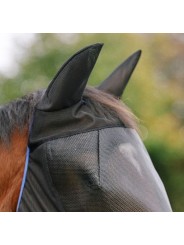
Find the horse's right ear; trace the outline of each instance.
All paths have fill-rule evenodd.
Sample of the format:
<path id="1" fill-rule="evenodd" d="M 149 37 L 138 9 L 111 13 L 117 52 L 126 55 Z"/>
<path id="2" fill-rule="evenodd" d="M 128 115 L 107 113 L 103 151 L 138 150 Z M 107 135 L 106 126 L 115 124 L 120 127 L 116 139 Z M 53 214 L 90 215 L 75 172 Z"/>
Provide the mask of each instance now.
<path id="1" fill-rule="evenodd" d="M 54 111 L 63 109 L 71 106 L 79 102 L 81 99 L 89 77 L 92 70 L 95 64 L 101 49 L 103 45 L 99 43 L 92 45 L 87 47 L 81 50 L 74 55 L 63 65 L 54 78 L 47 89 L 43 96 L 41 100 L 37 105 L 37 109 L 44 111 Z"/>
<path id="2" fill-rule="evenodd" d="M 108 78 L 104 80 L 98 88 L 99 89 L 106 92 L 111 94 L 117 97 L 121 97 L 128 82 L 139 60 L 141 54 L 141 50 L 139 50 L 133 54 L 120 65 Z"/>

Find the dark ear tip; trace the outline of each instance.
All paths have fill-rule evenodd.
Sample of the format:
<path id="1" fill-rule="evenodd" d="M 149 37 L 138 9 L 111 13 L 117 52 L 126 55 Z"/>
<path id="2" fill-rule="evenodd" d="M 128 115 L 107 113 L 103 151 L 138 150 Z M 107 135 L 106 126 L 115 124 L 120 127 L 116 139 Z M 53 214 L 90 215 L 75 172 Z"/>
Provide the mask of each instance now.
<path id="1" fill-rule="evenodd" d="M 132 63 L 133 61 L 135 67 L 138 62 L 141 56 L 142 52 L 142 50 L 138 50 L 132 54 L 127 60 L 127 61 Z"/>
<path id="2" fill-rule="evenodd" d="M 86 47 L 78 52 L 77 54 L 81 53 L 85 51 L 89 51 L 91 54 L 91 51 L 94 55 L 94 56 L 96 60 L 104 44 L 102 43 L 95 43 L 97 44 L 93 44 Z"/>
<path id="3" fill-rule="evenodd" d="M 101 49 L 104 44 L 105 43 L 97 43 L 90 45 L 86 47 L 83 49 L 82 50 L 82 51 L 86 49 L 92 48 L 96 48 L 99 49 L 97 48 Z"/>
<path id="4" fill-rule="evenodd" d="M 97 46 L 101 47 L 105 44 L 103 43 L 97 43 L 92 46 L 96 46 L 99 47 Z"/>
<path id="5" fill-rule="evenodd" d="M 95 44 L 94 44 L 88 47 L 96 50 L 97 50 L 99 53 L 102 48 L 104 44 L 102 43 L 97 43 Z"/>
<path id="6" fill-rule="evenodd" d="M 142 52 L 142 50 L 139 50 L 135 52 L 136 57 L 137 55 L 137 60 L 139 60 L 141 56 Z"/>
<path id="7" fill-rule="evenodd" d="M 142 50 L 138 50 L 132 55 L 134 55 L 139 59 L 142 53 Z"/>

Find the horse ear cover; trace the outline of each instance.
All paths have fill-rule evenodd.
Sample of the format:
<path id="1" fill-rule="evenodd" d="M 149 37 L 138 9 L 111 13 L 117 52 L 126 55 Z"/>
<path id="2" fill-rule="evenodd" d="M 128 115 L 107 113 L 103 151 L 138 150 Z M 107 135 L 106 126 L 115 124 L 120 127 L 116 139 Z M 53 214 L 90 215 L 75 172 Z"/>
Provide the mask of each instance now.
<path id="1" fill-rule="evenodd" d="M 87 47 L 78 52 L 67 61 L 60 69 L 50 84 L 37 106 L 37 109 L 45 111 L 54 111 L 59 110 L 70 107 L 80 101 L 85 88 L 89 77 L 97 59 L 103 45 L 103 44 L 98 43 Z"/>
<path id="2" fill-rule="evenodd" d="M 109 77 L 104 80 L 98 88 L 100 90 L 104 91 L 113 95 L 117 97 L 121 97 L 130 78 L 138 62 L 141 55 L 141 50 L 139 50 L 133 54 L 127 59 L 118 67 L 113 71 Z"/>

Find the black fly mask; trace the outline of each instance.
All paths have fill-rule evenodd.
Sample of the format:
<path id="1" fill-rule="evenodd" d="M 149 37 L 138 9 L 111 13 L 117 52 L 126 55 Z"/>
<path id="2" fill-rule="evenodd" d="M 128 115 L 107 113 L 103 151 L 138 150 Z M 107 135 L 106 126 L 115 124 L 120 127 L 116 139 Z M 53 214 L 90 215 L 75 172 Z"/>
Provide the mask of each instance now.
<path id="1" fill-rule="evenodd" d="M 121 120 L 111 111 L 106 109 L 102 106 L 97 107 L 93 101 L 83 95 L 88 79 L 103 45 L 99 44 L 95 44 L 80 51 L 70 58 L 61 68 L 52 81 L 40 100 L 35 109 L 29 140 L 26 164 L 25 170 L 17 211 L 171 211 L 171 209 L 165 189 L 153 165 L 143 144 L 135 130 L 126 126 L 126 123 Z M 128 81 L 140 57 L 140 50 L 130 57 L 122 64 L 100 85 L 98 89 L 111 94 L 117 97 L 121 96 Z"/>

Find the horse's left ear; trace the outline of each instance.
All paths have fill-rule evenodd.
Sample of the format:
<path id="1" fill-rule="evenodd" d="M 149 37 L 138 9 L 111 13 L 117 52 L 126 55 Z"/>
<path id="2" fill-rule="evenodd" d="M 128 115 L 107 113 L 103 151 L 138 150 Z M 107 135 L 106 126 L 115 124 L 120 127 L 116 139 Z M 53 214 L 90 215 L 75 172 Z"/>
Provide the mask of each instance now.
<path id="1" fill-rule="evenodd" d="M 43 96 L 41 100 L 37 105 L 37 109 L 45 111 L 54 111 L 59 110 L 70 107 L 80 101 L 82 97 L 85 88 L 89 77 L 92 70 L 95 64 L 101 49 L 103 45 L 98 43 L 87 47 L 81 50 L 74 55 L 63 65 L 54 78 L 47 89 Z"/>
<path id="2" fill-rule="evenodd" d="M 126 60 L 115 70 L 113 72 L 106 80 L 104 80 L 98 88 L 99 89 L 116 96 L 117 97 L 121 97 L 128 82 L 139 60 L 141 54 L 141 50 L 139 50 L 133 54 Z"/>

